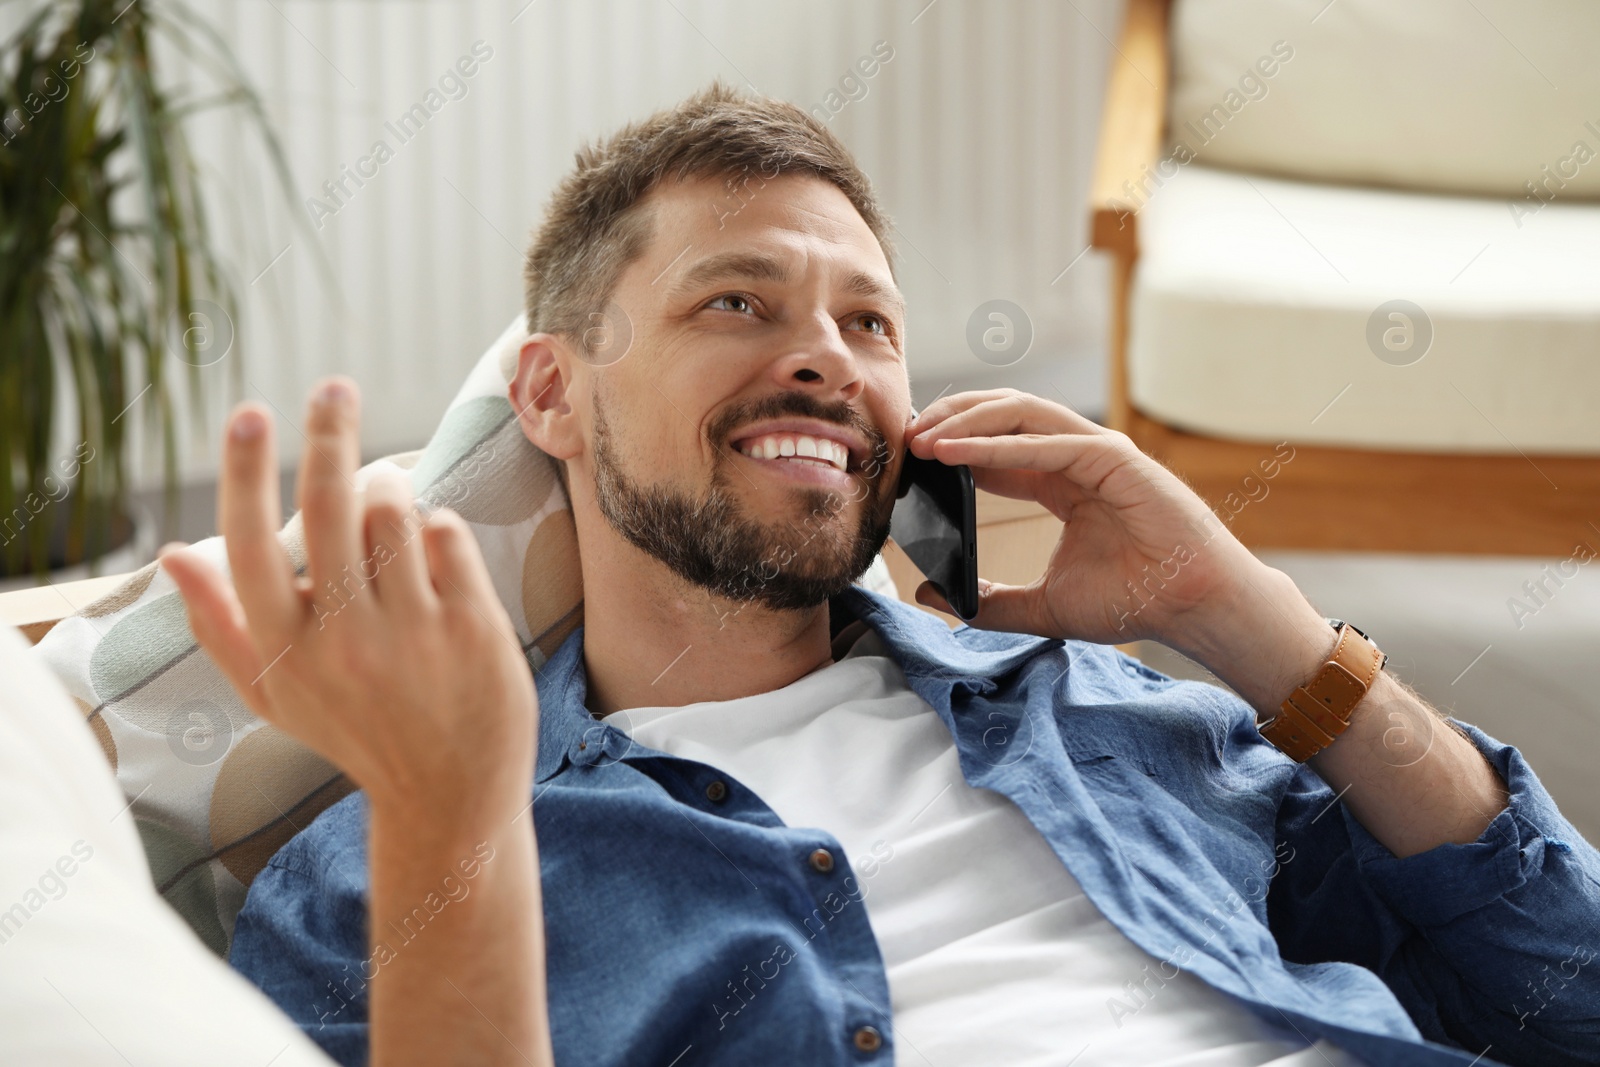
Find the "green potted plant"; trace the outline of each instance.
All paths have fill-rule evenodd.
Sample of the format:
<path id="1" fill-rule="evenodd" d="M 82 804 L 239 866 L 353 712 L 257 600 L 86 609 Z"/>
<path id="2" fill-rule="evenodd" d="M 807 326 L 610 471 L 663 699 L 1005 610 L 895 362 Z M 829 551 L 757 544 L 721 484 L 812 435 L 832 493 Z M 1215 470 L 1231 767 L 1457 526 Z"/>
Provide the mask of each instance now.
<path id="1" fill-rule="evenodd" d="M 169 528 L 176 517 L 180 401 L 184 395 L 203 424 L 201 372 L 221 361 L 233 344 L 236 293 L 213 240 L 186 121 L 208 107 L 238 108 L 262 137 L 285 196 L 293 183 L 261 102 L 218 33 L 180 0 L 63 0 L 30 11 L 0 49 L 0 472 L 0 578 L 93 563 L 131 538 L 129 446 L 137 426 L 160 438 Z M 201 91 L 176 90 L 160 68 L 157 53 L 182 58 L 209 82 Z M 60 444 L 74 429 L 80 442 L 63 453 Z M 75 427 L 58 426 L 58 408 L 69 412 Z M 241 379 L 236 358 L 230 387 L 236 392 Z"/>

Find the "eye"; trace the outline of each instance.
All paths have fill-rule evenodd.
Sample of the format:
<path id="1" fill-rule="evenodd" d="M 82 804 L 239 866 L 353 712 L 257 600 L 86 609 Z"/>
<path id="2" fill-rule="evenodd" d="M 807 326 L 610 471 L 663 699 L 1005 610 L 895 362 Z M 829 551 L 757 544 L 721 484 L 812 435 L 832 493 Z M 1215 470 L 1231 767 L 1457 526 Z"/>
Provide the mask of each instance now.
<path id="1" fill-rule="evenodd" d="M 889 325 L 886 319 L 875 313 L 864 313 L 853 317 L 852 325 L 847 327 L 853 329 L 864 328 L 868 332 L 885 336 L 889 334 Z M 866 324 L 863 328 L 860 324 Z"/>
<path id="2" fill-rule="evenodd" d="M 729 311 L 739 314 L 753 314 L 755 309 L 752 299 L 743 294 L 732 293 L 718 296 L 707 303 L 706 307 Z M 719 303 L 727 306 L 718 307 Z"/>

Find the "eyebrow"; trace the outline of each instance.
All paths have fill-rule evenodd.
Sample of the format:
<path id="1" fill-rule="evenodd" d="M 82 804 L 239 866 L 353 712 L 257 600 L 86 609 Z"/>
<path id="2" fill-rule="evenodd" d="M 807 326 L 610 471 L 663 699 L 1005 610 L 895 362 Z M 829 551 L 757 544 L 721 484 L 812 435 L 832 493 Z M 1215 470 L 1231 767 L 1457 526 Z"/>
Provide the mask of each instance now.
<path id="1" fill-rule="evenodd" d="M 779 259 L 763 253 L 731 252 L 709 256 L 689 266 L 668 289 L 669 298 L 676 299 L 690 296 L 713 282 L 737 278 L 763 280 L 786 285 L 795 276 Z M 899 318 L 903 319 L 906 307 L 903 296 L 896 287 L 886 284 L 864 271 L 854 271 L 844 279 L 843 288 L 848 292 L 881 300 L 890 305 Z"/>
<path id="2" fill-rule="evenodd" d="M 878 279 L 862 271 L 855 271 L 845 280 L 844 287 L 847 291 L 871 298 L 880 300 L 890 305 L 900 319 L 904 320 L 906 308 L 904 299 L 897 287 L 885 284 Z"/>

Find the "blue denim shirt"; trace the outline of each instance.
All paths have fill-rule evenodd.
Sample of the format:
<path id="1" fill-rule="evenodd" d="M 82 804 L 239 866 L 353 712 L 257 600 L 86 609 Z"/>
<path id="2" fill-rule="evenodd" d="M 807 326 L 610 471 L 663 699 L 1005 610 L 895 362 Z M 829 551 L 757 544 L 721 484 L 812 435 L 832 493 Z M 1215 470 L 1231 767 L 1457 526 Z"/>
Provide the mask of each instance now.
<path id="1" fill-rule="evenodd" d="M 1319 778 L 1263 741 L 1245 702 L 1213 685 L 1171 680 L 1110 647 L 946 626 L 911 606 L 855 588 L 830 603 L 834 631 L 858 617 L 878 631 L 914 689 L 953 732 L 966 781 L 1008 796 L 1038 829 L 1102 914 L 1160 963 L 1155 980 L 1186 970 L 1240 1003 L 1286 1037 L 1326 1038 L 1372 1064 L 1600 1064 L 1600 855 L 1569 825 L 1516 749 L 1460 727 L 1507 781 L 1512 799 L 1478 840 L 1399 860 L 1365 831 Z M 580 629 L 536 675 L 541 717 L 534 797 L 547 933 L 550 1015 L 559 1065 L 890 1064 L 895 1053 L 886 974 L 856 879 L 836 840 L 822 829 L 786 826 L 754 793 L 714 768 L 645 748 L 588 714 Z M 231 960 L 343 1065 L 367 1060 L 367 883 L 365 798 L 355 793 L 328 810 L 283 848 L 253 883 L 235 930 Z M 819 846 L 842 858 L 824 873 L 807 861 Z M 867 1026 L 883 1035 L 877 1051 L 855 1038 Z"/>

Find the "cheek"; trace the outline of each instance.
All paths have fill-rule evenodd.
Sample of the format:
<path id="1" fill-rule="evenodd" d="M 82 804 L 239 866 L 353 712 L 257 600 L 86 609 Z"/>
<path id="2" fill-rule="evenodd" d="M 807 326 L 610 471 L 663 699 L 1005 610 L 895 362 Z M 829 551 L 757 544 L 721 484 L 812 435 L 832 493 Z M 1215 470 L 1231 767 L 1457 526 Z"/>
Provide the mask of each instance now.
<path id="1" fill-rule="evenodd" d="M 698 336 L 691 342 L 680 342 L 651 355 L 653 373 L 631 380 L 626 387 L 640 400 L 629 407 L 639 422 L 629 430 L 629 438 L 637 441 L 638 454 L 660 470 L 658 481 L 674 476 L 683 484 L 703 484 L 714 463 L 731 463 L 736 452 L 727 445 L 727 432 L 718 430 L 716 440 L 708 441 L 704 435 L 734 407 L 742 407 L 751 397 L 771 391 L 762 379 L 766 365 L 760 345 L 713 336 Z"/>
<path id="2" fill-rule="evenodd" d="M 672 405 L 684 403 L 680 398 L 666 398 L 652 392 L 658 403 L 634 411 L 625 425 L 615 428 L 614 436 L 626 443 L 619 450 L 636 477 L 654 483 L 678 482 L 685 483 L 698 476 L 706 461 L 707 450 L 697 438 L 694 426 Z"/>
<path id="3" fill-rule="evenodd" d="M 869 412 L 878 430 L 884 437 L 887 445 L 890 465 L 897 466 L 904 449 L 904 430 L 914 416 L 909 383 L 901 365 L 881 383 L 880 394 L 886 399 Z"/>
<path id="4" fill-rule="evenodd" d="M 640 401 L 614 413 L 609 406 L 606 411 L 606 420 L 615 446 L 613 450 L 635 478 L 648 484 L 703 485 L 714 458 L 712 445 L 703 440 L 702 429 L 709 421 L 703 395 L 677 390 L 660 390 L 646 383 L 638 394 Z"/>

